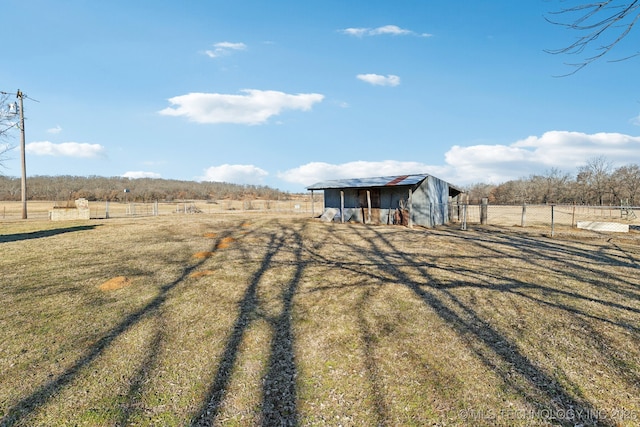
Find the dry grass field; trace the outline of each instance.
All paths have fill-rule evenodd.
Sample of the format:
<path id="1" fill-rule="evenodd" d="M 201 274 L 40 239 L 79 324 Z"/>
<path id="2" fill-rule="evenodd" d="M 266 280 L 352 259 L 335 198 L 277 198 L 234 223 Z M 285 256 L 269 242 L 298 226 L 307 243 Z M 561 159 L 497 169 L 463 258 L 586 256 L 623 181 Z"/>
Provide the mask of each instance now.
<path id="1" fill-rule="evenodd" d="M 323 223 L 301 215 L 259 215 L 246 212 L 127 218 L 78 222 L 0 221 L 0 426 L 229 425 L 320 425 L 367 426 L 380 425 L 503 426 L 562 425 L 634 426 L 640 424 L 640 243 L 636 232 L 624 236 L 575 233 L 551 240 L 545 230 L 470 226 L 465 232 L 454 226 L 431 229 Z"/>
<path id="2" fill-rule="evenodd" d="M 201 213 L 213 214 L 218 213 L 243 212 L 248 211 L 254 213 L 272 213 L 281 212 L 305 214 L 310 214 L 314 207 L 320 214 L 323 203 L 321 196 L 314 196 L 316 205 L 312 204 L 310 196 L 302 195 L 294 195 L 288 200 L 223 200 L 207 201 L 203 200 L 187 201 L 135 203 L 110 202 L 93 201 L 89 203 L 90 218 L 95 219 L 103 219 L 107 217 L 114 218 Z M 27 218 L 44 220 L 49 219 L 49 212 L 56 207 L 75 206 L 73 201 L 58 202 L 50 201 L 29 201 L 27 205 Z M 22 203 L 13 201 L 0 201 L 0 221 L 22 220 Z"/>

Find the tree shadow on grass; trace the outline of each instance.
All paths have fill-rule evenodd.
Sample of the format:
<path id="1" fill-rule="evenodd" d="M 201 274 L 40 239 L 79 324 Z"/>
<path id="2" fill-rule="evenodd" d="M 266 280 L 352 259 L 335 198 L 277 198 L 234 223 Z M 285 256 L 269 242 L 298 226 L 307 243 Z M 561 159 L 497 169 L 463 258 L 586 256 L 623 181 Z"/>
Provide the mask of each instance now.
<path id="1" fill-rule="evenodd" d="M 28 396 L 19 401 L 7 410 L 6 414 L 0 419 L 0 427 L 6 427 L 13 426 L 45 404 L 58 393 L 73 382 L 82 369 L 94 362 L 115 340 L 129 330 L 143 319 L 154 314 L 167 299 L 169 292 L 180 284 L 194 271 L 204 263 L 207 259 L 202 260 L 185 268 L 180 276 L 175 280 L 162 286 L 159 290 L 159 294 L 143 307 L 127 316 L 117 325 L 108 331 L 94 344 L 70 367 L 60 375 L 43 384 Z M 133 381 L 128 397 L 130 401 L 124 404 L 131 408 L 134 404 L 132 401 L 136 396 L 148 367 L 153 363 L 157 356 L 161 335 L 157 335 L 152 341 L 149 353 L 146 358 Z M 212 245 L 212 251 L 225 236 L 221 235 Z M 125 409 L 125 419 L 129 417 L 131 410 Z"/>
<path id="2" fill-rule="evenodd" d="M 609 291 L 617 293 L 625 299 L 633 299 L 640 300 L 640 290 L 637 281 L 632 280 L 636 277 L 617 275 L 615 286 L 601 280 L 600 275 L 611 275 L 614 267 L 638 269 L 638 261 L 627 251 L 617 244 L 592 246 L 585 242 L 579 247 L 560 241 L 521 235 L 502 233 L 493 233 L 481 239 L 476 239 L 473 243 L 484 249 L 493 251 L 498 255 L 508 257 L 516 257 L 534 266 L 549 269 L 549 262 L 557 266 L 563 271 L 572 268 L 574 276 L 582 282 L 598 288 L 606 286 Z M 458 233 L 451 233 L 452 237 L 466 239 Z M 517 254 L 512 250 L 517 248 Z M 510 249 L 508 253 L 504 248 Z"/>
<path id="3" fill-rule="evenodd" d="M 294 426 L 298 424 L 296 381 L 296 367 L 294 353 L 295 338 L 292 329 L 292 314 L 293 300 L 305 267 L 305 263 L 302 258 L 303 243 L 300 234 L 290 229 L 283 228 L 280 236 L 270 235 L 267 252 L 263 258 L 260 266 L 253 276 L 239 304 L 239 313 L 222 355 L 217 371 L 202 406 L 192 421 L 191 426 L 206 426 L 213 425 L 220 412 L 240 350 L 240 345 L 245 333 L 255 319 L 262 318 L 271 326 L 273 333 L 266 373 L 263 379 L 262 396 L 262 425 Z M 278 316 L 270 317 L 260 314 L 260 303 L 257 293 L 259 285 L 264 275 L 272 266 L 274 257 L 281 251 L 293 246 L 295 271 L 284 288 L 280 297 L 284 306 Z"/>
<path id="4" fill-rule="evenodd" d="M 140 400 L 144 390 L 145 383 L 149 378 L 149 374 L 156 365 L 158 358 L 160 348 L 165 338 L 162 315 L 160 312 L 157 320 L 158 324 L 152 338 L 148 346 L 148 350 L 143 360 L 132 379 L 131 384 L 127 393 L 121 406 L 121 415 L 119 421 L 114 424 L 120 426 L 129 425 L 130 418 L 141 410 Z"/>
<path id="5" fill-rule="evenodd" d="M 293 298 L 299 285 L 306 264 L 302 259 L 303 242 L 299 234 L 294 234 L 294 240 L 295 272 L 282 294 L 283 308 L 280 314 L 271 323 L 274 331 L 267 371 L 263 383 L 262 424 L 267 425 L 293 426 L 298 424 L 298 418 L 296 402 L 297 395 L 296 388 L 296 366 L 294 356 L 294 337 L 291 320 L 292 316 Z"/>
<path id="6" fill-rule="evenodd" d="M 561 425 L 573 426 L 576 422 L 593 423 L 592 414 L 597 413 L 593 405 L 579 393 L 571 393 L 560 385 L 551 374 L 537 366 L 506 336 L 484 319 L 469 304 L 462 301 L 445 286 L 439 286 L 437 281 L 430 275 L 423 262 L 400 249 L 383 234 L 373 228 L 352 229 L 361 235 L 362 241 L 367 242 L 369 250 L 352 247 L 362 258 L 366 257 L 373 268 L 349 267 L 366 275 L 372 272 L 371 277 L 379 279 L 385 277 L 374 270 L 376 264 L 387 274 L 391 274 L 397 282 L 402 284 L 412 291 L 466 342 L 468 347 L 485 366 L 500 376 L 504 384 L 525 400 L 534 408 L 546 410 L 553 414 L 570 414 L 574 417 L 554 420 Z M 605 426 L 613 425 L 605 419 L 599 419 L 598 424 Z M 476 282 L 463 283 L 459 286 L 478 287 Z M 492 289 L 491 284 L 482 284 L 484 288 Z M 407 274 L 407 269 L 420 274 Z M 374 390 L 381 390 L 380 386 L 373 385 Z M 530 287 L 535 285 L 525 284 Z"/>
<path id="7" fill-rule="evenodd" d="M 364 363 L 368 380 L 371 386 L 371 391 L 376 419 L 376 425 L 380 427 L 389 425 L 389 409 L 385 399 L 379 369 L 375 357 L 375 334 L 365 317 L 366 308 L 372 295 L 372 289 L 369 287 L 364 290 L 362 297 L 357 303 L 355 308 L 357 312 L 360 331 L 361 333 L 361 339 L 363 343 Z"/>
<path id="8" fill-rule="evenodd" d="M 23 233 L 0 235 L 0 243 L 14 242 L 19 241 L 35 239 L 44 238 L 66 233 L 90 230 L 93 230 L 100 225 L 94 224 L 96 225 L 77 226 L 52 229 Z"/>

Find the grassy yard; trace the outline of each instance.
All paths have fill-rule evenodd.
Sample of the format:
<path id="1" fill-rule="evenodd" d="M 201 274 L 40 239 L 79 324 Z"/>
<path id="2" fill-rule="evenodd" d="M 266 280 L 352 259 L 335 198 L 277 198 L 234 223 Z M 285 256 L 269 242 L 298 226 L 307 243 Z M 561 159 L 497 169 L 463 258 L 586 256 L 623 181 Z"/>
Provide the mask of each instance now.
<path id="1" fill-rule="evenodd" d="M 299 216 L 282 217 L 246 214 L 184 215 L 80 222 L 16 221 L 0 224 L 0 426 L 133 425 L 341 425 L 345 426 L 404 425 L 573 425 L 631 426 L 640 424 L 640 243 L 636 235 L 603 236 L 584 233 L 553 240 L 532 228 L 517 231 L 488 227 L 426 229 L 325 223 Z"/>

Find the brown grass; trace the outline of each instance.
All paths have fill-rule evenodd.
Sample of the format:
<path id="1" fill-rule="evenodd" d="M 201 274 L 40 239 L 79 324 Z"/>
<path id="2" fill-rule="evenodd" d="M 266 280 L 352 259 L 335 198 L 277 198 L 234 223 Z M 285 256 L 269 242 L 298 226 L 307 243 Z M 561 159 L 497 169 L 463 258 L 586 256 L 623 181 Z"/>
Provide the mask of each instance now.
<path id="1" fill-rule="evenodd" d="M 455 226 L 435 229 L 329 224 L 291 216 L 201 214 L 197 215 L 66 223 L 31 221 L 1 223 L 0 353 L 0 426 L 124 425 L 408 425 L 489 426 L 572 425 L 635 426 L 640 422 L 640 249 L 637 233 L 621 236 L 562 230 L 561 238 L 550 239 L 546 229 L 481 227 L 462 232 Z M 135 285 L 103 293 L 99 285 L 121 276 Z"/>

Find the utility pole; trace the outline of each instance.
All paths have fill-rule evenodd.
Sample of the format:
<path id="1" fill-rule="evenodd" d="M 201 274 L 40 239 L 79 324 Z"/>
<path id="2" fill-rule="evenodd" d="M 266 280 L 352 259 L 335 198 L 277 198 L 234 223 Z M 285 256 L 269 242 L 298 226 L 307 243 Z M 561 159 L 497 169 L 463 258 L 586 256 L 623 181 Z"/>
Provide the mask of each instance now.
<path id="1" fill-rule="evenodd" d="M 21 189 L 22 211 L 22 219 L 27 219 L 27 190 L 26 179 L 25 132 L 23 105 L 24 98 L 27 98 L 37 102 L 37 100 L 30 98 L 18 89 L 16 93 L 16 97 L 19 101 L 19 105 L 15 102 L 10 105 L 9 112 L 12 116 L 17 114 L 19 109 L 19 121 L 17 125 L 21 133 L 20 147 L 21 155 Z M 8 95 L 11 93 L 0 91 L 0 94 L 4 95 Z M 9 127 L 17 126 L 14 124 Z"/>
<path id="2" fill-rule="evenodd" d="M 16 96 L 19 100 L 19 109 L 20 117 L 19 128 L 21 132 L 20 150 L 21 152 L 21 168 L 22 172 L 21 179 L 21 190 L 22 212 L 22 219 L 27 219 L 27 197 L 26 174 L 26 167 L 25 144 L 25 129 L 24 122 L 23 103 L 23 99 L 25 95 L 18 89 Z"/>

